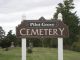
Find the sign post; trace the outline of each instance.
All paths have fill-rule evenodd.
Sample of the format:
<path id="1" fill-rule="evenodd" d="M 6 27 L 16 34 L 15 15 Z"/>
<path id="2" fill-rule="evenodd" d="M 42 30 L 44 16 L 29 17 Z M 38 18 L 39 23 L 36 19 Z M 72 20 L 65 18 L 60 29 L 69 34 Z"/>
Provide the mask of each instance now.
<path id="1" fill-rule="evenodd" d="M 63 60 L 63 38 L 58 38 L 58 60 Z"/>
<path id="2" fill-rule="evenodd" d="M 59 37 L 58 40 L 58 60 L 63 60 L 63 38 Z M 60 12 L 58 15 L 58 20 L 59 18 L 62 22 L 62 14 Z"/>
<path id="3" fill-rule="evenodd" d="M 22 38 L 22 60 L 26 60 L 26 38 Z"/>

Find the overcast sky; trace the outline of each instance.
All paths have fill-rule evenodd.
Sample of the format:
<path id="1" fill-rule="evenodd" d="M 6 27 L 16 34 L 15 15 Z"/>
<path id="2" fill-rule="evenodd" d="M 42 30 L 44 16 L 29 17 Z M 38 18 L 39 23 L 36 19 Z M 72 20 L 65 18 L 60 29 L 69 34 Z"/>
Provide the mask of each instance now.
<path id="1" fill-rule="evenodd" d="M 15 32 L 15 28 L 19 23 L 20 25 L 21 19 L 22 21 L 22 16 L 25 15 L 26 15 L 26 19 L 38 19 L 42 16 L 43 16 L 47 19 L 51 19 L 53 16 L 56 10 L 56 7 L 58 3 L 63 2 L 63 0 L 0 0 L 0 26 L 4 27 L 3 28 L 6 32 L 6 34 L 9 30 L 13 30 L 14 34 Z M 75 11 L 77 11 L 77 14 L 80 18 L 80 0 L 74 0 L 75 6 Z"/>

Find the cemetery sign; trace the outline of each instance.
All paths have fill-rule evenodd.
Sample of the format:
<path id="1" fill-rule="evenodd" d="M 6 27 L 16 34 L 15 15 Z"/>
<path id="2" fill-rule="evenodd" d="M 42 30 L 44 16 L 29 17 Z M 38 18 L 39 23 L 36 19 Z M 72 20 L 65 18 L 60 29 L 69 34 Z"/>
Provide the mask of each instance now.
<path id="1" fill-rule="evenodd" d="M 47 38 L 48 37 L 53 38 L 64 37 L 62 38 L 67 37 L 69 36 L 68 29 L 68 28 L 62 21 L 58 20 L 46 20 L 46 19 L 42 17 L 38 20 L 23 20 L 20 25 L 19 24 L 16 28 L 16 33 L 17 37 L 22 38 L 26 37 L 27 38 L 32 38 L 43 37 Z"/>

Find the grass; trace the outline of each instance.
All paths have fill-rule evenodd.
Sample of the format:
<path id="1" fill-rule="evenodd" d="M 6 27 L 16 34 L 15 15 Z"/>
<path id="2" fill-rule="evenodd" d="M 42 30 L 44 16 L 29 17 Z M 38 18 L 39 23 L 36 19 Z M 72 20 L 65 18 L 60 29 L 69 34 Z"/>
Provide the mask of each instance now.
<path id="1" fill-rule="evenodd" d="M 46 48 L 35 48 L 34 50 L 33 48 L 33 53 L 32 54 L 28 54 L 28 60 L 54 60 L 52 59 L 57 60 L 57 50 L 56 49 Z"/>
<path id="2" fill-rule="evenodd" d="M 13 49 L 8 50 L 10 51 L 5 51 L 2 49 L 0 49 L 0 60 L 21 60 L 21 49 L 20 48 L 17 48 Z"/>
<path id="3" fill-rule="evenodd" d="M 27 60 L 58 60 L 58 58 L 57 55 L 58 57 L 57 53 L 58 55 L 57 50 L 56 48 L 33 48 L 33 53 L 31 54 L 27 54 Z M 0 50 L 0 60 L 21 60 L 21 48 L 17 48 L 19 47 L 8 50 L 10 51 L 5 51 L 1 49 Z M 71 51 L 67 50 L 64 50 L 64 60 L 80 60 L 80 52 Z"/>

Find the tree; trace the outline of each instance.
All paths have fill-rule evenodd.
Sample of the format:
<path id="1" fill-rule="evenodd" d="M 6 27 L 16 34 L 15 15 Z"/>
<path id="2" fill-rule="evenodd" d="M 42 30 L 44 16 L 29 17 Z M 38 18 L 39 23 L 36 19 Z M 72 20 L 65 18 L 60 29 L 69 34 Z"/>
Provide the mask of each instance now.
<path id="1" fill-rule="evenodd" d="M 59 3 L 58 5 L 59 6 L 55 8 L 57 8 L 56 14 L 55 12 L 54 18 L 57 19 L 59 13 L 62 13 L 63 18 L 63 22 L 67 25 L 68 25 L 69 29 L 69 38 L 66 38 L 64 41 L 64 45 L 68 47 L 71 46 L 72 46 L 73 42 L 77 41 L 78 38 L 77 37 L 79 31 L 78 27 L 79 19 L 77 15 L 76 16 L 76 12 L 72 12 L 72 11 L 75 7 L 74 8 L 73 0 L 64 0 L 64 2 L 63 3 Z"/>
<path id="2" fill-rule="evenodd" d="M 7 35 L 6 37 L 7 39 L 10 43 L 11 45 L 11 42 L 14 42 L 15 47 L 16 46 L 18 42 L 17 38 L 15 34 L 12 34 L 12 30 L 10 30 Z"/>
<path id="3" fill-rule="evenodd" d="M 5 33 L 2 27 L 0 25 L 0 45 L 1 47 L 1 43 L 4 37 L 5 37 Z"/>
<path id="4" fill-rule="evenodd" d="M 5 37 L 5 33 L 2 27 L 0 25 L 0 39 L 4 38 Z"/>
<path id="5" fill-rule="evenodd" d="M 80 52 L 80 24 L 79 26 L 79 33 L 78 37 L 79 37 L 78 41 L 73 43 L 72 48 L 72 50 Z"/>
<path id="6" fill-rule="evenodd" d="M 10 30 L 7 35 L 1 42 L 1 46 L 2 48 L 6 48 L 7 51 L 9 46 L 10 47 L 11 46 L 11 42 L 14 42 L 14 45 L 18 44 L 17 43 L 17 39 L 15 34 L 12 34 L 12 30 Z"/>

